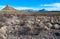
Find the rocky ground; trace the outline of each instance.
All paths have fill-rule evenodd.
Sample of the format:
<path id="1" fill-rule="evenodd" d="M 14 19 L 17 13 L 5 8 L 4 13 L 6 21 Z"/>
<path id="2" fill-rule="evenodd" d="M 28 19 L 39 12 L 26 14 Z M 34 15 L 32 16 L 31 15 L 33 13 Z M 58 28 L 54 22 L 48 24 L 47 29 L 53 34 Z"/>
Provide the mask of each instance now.
<path id="1" fill-rule="evenodd" d="M 16 16 L 10 15 L 12 16 L 0 16 L 0 39 L 60 39 L 60 16 Z"/>

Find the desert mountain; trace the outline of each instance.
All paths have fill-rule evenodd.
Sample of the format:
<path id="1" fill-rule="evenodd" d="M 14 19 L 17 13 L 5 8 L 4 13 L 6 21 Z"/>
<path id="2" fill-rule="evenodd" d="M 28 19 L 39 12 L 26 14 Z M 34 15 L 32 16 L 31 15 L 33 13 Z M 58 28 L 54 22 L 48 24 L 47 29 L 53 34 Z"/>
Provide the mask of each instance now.
<path id="1" fill-rule="evenodd" d="M 13 8 L 8 4 L 5 8 L 1 9 L 4 10 L 17 10 Z"/>

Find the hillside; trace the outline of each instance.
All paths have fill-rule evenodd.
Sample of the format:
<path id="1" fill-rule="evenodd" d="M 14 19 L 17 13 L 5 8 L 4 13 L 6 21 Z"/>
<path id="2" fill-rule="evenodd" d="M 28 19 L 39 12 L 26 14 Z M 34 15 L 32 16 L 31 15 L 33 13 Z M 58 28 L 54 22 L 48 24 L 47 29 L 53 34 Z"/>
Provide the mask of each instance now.
<path id="1" fill-rule="evenodd" d="M 39 12 L 32 12 L 34 13 L 30 12 L 27 12 L 16 10 L 15 9 L 11 10 L 11 8 L 8 8 L 7 11 L 5 7 L 4 9 L 0 11 L 0 39 L 60 39 L 60 12 L 41 12 L 43 13 Z M 8 7 L 10 7 L 9 5 Z"/>

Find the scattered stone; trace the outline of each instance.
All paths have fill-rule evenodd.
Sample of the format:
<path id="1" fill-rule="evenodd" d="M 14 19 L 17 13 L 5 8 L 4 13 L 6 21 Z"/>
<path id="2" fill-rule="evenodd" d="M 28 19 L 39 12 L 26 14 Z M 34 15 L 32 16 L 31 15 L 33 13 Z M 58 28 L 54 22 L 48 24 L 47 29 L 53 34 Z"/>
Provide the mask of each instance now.
<path id="1" fill-rule="evenodd" d="M 57 32 L 54 33 L 54 32 L 51 31 L 54 31 L 54 30 L 59 30 L 59 32 L 60 32 L 60 24 L 59 24 L 58 18 L 57 19 L 53 17 L 41 16 L 40 17 L 38 16 L 38 18 L 34 17 L 31 18 L 30 16 L 27 17 L 27 16 L 26 17 L 25 16 L 22 18 L 20 16 L 17 17 L 17 16 L 12 16 L 11 18 L 4 17 L 3 19 L 0 19 L 0 33 L 1 35 L 0 35 L 1 39 L 7 39 L 7 38 L 10 39 L 11 38 L 11 39 L 20 39 L 21 38 L 24 39 L 24 38 L 27 39 L 28 38 L 28 39 L 55 39 L 56 38 L 56 39 L 59 39 L 60 33 L 57 33 Z M 28 18 L 30 18 L 28 19 Z M 6 18 L 6 19 L 5 18 Z M 35 18 L 36 18 L 36 19 Z M 5 20 L 4 19 L 5 19 Z M 2 21 L 1 21 L 2 20 Z M 56 20 L 56 21 L 55 21 Z M 52 32 L 52 33 L 51 32 Z M 53 34 L 52 34 L 53 33 Z"/>

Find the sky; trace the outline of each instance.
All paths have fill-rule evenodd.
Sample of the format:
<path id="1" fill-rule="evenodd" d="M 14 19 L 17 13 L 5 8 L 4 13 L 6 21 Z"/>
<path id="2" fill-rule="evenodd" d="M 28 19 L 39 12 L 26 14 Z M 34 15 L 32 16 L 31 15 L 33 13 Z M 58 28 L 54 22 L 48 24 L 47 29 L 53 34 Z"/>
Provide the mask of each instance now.
<path id="1" fill-rule="evenodd" d="M 38 10 L 45 9 L 50 11 L 53 10 L 59 10 L 60 12 L 60 0 L 0 0 L 0 9 L 4 8 L 4 7 L 8 4 L 12 5 L 10 6 L 18 10 L 29 9 Z"/>

